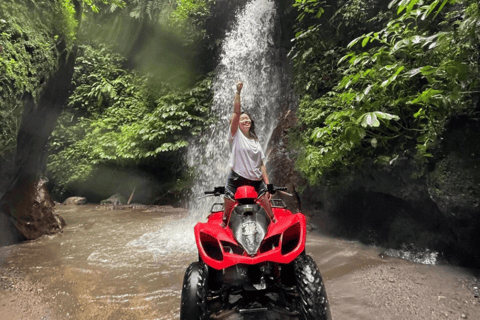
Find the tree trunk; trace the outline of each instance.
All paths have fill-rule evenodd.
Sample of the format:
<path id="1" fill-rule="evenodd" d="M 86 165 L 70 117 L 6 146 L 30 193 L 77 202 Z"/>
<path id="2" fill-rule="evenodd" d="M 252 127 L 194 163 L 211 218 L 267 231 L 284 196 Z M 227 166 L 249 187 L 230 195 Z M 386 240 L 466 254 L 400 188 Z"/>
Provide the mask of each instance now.
<path id="1" fill-rule="evenodd" d="M 66 47 L 65 39 L 58 41 L 56 48 L 59 52 L 58 67 L 56 71 L 49 79 L 36 104 L 31 97 L 27 97 L 18 134 L 14 173 L 4 195 L 0 198 L 0 245 L 8 245 L 24 239 L 35 239 L 45 234 L 49 234 L 59 231 L 64 226 L 64 221 L 56 215 L 53 209 L 54 205 L 44 184 L 46 181 L 40 178 L 41 173 L 45 171 L 46 161 L 47 143 L 59 116 L 65 106 L 70 93 L 76 55 L 76 46 L 69 52 Z M 74 1 L 78 19 L 82 13 L 79 1 Z"/>

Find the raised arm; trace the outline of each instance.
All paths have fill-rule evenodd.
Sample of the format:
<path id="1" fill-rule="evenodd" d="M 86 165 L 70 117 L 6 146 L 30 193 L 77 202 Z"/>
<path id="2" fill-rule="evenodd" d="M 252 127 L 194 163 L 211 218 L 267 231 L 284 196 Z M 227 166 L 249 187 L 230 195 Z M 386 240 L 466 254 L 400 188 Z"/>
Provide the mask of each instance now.
<path id="1" fill-rule="evenodd" d="M 243 87 L 243 83 L 242 82 L 238 82 L 236 86 L 237 90 L 234 100 L 234 108 L 232 117 L 231 128 L 231 135 L 234 136 L 238 129 L 241 110 L 240 95 L 241 91 Z"/>

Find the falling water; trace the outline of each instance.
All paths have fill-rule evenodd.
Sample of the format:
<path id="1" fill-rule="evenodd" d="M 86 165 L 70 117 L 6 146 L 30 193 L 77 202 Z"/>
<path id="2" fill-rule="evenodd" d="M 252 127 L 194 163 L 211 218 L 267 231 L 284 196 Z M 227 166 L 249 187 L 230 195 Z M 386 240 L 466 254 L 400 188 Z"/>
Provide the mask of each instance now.
<path id="1" fill-rule="evenodd" d="M 237 15 L 237 26 L 227 35 L 223 45 L 223 50 L 214 83 L 214 93 L 213 112 L 219 119 L 218 123 L 212 127 L 210 132 L 202 142 L 189 148 L 188 163 L 197 168 L 198 179 L 192 190 L 193 194 L 199 196 L 206 190 L 212 190 L 214 186 L 225 185 L 228 172 L 227 166 L 229 151 L 227 139 L 229 120 L 233 110 L 234 95 L 237 81 L 242 81 L 244 84 L 241 96 L 242 109 L 250 113 L 255 122 L 256 131 L 264 151 L 276 122 L 276 117 L 278 106 L 278 98 L 281 94 L 282 69 L 274 64 L 275 60 L 276 50 L 273 37 L 276 15 L 275 5 L 273 1 L 256 0 L 249 3 L 244 10 Z M 190 214 L 198 220 L 205 216 L 214 200 L 212 199 L 199 200 L 196 196 L 189 205 Z M 204 155 L 203 162 L 199 163 L 199 155 Z"/>
<path id="2" fill-rule="evenodd" d="M 274 42 L 274 30 L 277 16 L 274 1 L 262 0 L 253 0 L 241 11 L 236 14 L 237 23 L 226 36 L 222 47 L 222 51 L 213 86 L 214 94 L 212 113 L 219 121 L 212 125 L 208 133 L 191 143 L 187 156 L 188 164 L 196 170 L 196 182 L 192 188 L 192 199 L 188 205 L 189 213 L 188 217 L 180 222 L 166 226 L 154 234 L 147 234 L 130 244 L 136 246 L 143 246 L 157 254 L 165 254 L 172 252 L 195 250 L 193 228 L 196 222 L 205 220 L 213 203 L 224 201 L 219 198 L 200 198 L 205 190 L 213 190 L 213 187 L 225 185 L 228 172 L 227 164 L 229 153 L 227 138 L 229 119 L 233 111 L 233 103 L 237 80 L 244 83 L 241 97 L 242 109 L 250 113 L 255 122 L 256 131 L 264 151 L 277 120 L 282 84 L 284 77 L 281 64 L 275 62 L 279 54 Z"/>

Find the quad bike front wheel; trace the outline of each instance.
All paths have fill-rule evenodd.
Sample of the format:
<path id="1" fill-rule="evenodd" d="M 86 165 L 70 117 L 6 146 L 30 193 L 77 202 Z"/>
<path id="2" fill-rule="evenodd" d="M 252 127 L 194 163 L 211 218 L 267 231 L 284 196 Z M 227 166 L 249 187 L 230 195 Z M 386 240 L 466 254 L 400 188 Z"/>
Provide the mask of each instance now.
<path id="1" fill-rule="evenodd" d="M 299 294 L 299 303 L 300 319 L 305 320 L 331 320 L 331 315 L 325 287 L 319 270 L 314 260 L 308 255 L 302 254 L 294 260 L 294 271 L 297 289 Z"/>
<path id="2" fill-rule="evenodd" d="M 180 320 L 205 320 L 209 319 L 208 310 L 206 300 L 207 286 L 208 270 L 206 266 L 203 262 L 192 262 L 185 272 L 181 297 Z"/>

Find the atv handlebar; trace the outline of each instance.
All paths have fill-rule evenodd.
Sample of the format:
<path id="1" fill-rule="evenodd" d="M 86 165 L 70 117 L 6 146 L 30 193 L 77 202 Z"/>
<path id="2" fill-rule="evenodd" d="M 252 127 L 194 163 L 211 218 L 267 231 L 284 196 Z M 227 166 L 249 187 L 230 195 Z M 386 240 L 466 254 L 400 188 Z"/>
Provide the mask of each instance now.
<path id="1" fill-rule="evenodd" d="M 221 187 L 214 187 L 214 190 L 212 191 L 205 191 L 204 194 L 207 195 L 211 194 L 215 196 L 219 196 L 223 194 L 225 194 L 225 187 L 223 186 L 219 186 Z"/>
<path id="2" fill-rule="evenodd" d="M 220 186 L 218 187 L 214 187 L 214 190 L 212 191 L 205 191 L 204 194 L 207 195 L 212 195 L 217 196 L 224 195 L 225 193 L 225 188 L 224 186 Z M 276 191 L 286 191 L 287 189 L 287 187 L 277 187 L 272 184 L 267 184 L 267 191 L 271 194 L 275 194 Z"/>
<path id="3" fill-rule="evenodd" d="M 272 184 L 267 184 L 267 189 L 269 193 L 274 194 L 275 194 L 276 191 L 286 191 L 287 189 L 287 187 L 276 187 Z"/>

